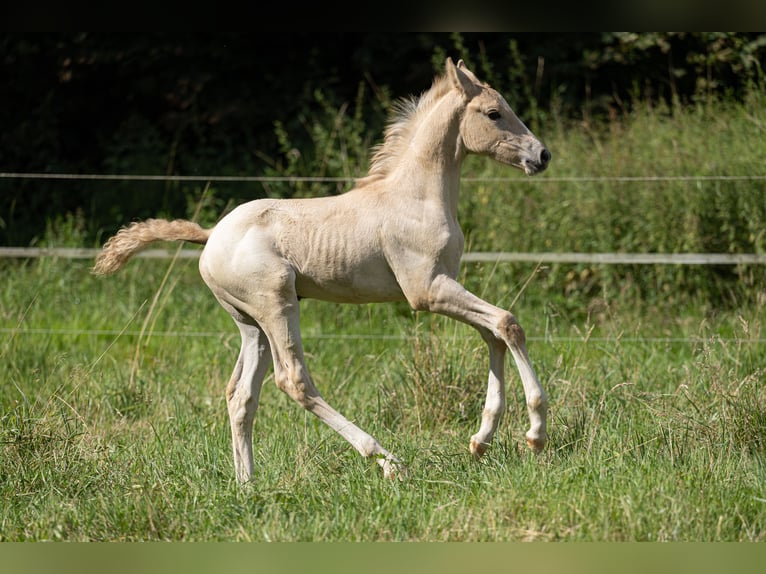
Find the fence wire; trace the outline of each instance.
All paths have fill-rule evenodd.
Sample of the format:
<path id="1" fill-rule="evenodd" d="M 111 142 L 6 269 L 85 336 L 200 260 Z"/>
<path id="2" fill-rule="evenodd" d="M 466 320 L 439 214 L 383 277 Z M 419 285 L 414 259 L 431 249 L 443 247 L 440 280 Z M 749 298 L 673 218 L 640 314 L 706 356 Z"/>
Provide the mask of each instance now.
<path id="1" fill-rule="evenodd" d="M 198 338 L 235 339 L 239 337 L 236 332 L 190 331 L 153 331 L 149 333 L 138 331 L 129 331 L 113 329 L 70 329 L 24 328 L 0 328 L 0 333 L 13 336 L 22 335 L 71 336 L 100 336 L 117 337 L 128 336 L 150 338 L 156 337 L 165 338 Z M 669 344 L 706 344 L 712 340 L 726 343 L 745 344 L 766 344 L 766 338 L 743 338 L 714 336 L 710 337 L 655 337 L 623 336 L 615 337 L 547 336 L 526 336 L 527 341 L 553 343 L 590 343 Z M 414 341 L 420 337 L 417 335 L 396 335 L 381 333 L 359 334 L 321 334 L 308 332 L 302 334 L 302 339 L 365 341 Z M 478 341 L 477 337 L 462 337 L 465 341 L 472 340 Z"/>
<path id="2" fill-rule="evenodd" d="M 505 252 L 468 252 L 463 255 L 463 262 L 470 263 L 528 262 L 533 263 L 645 264 L 678 265 L 727 265 L 766 264 L 766 254 L 686 253 L 619 253 Z M 358 177 L 246 176 L 200 175 L 98 174 L 0 172 L 0 179 L 64 180 L 99 181 L 152 181 L 242 183 L 274 182 L 297 183 L 352 183 Z M 638 182 L 651 183 L 674 182 L 745 181 L 765 181 L 766 175 L 731 176 L 727 175 L 707 175 L 702 176 L 539 177 L 535 178 L 508 177 L 488 178 L 461 178 L 465 182 L 510 182 L 543 185 L 557 183 L 617 183 Z M 555 343 L 572 343 L 689 344 L 694 345 L 709 342 L 709 338 L 695 337 L 609 337 L 527 336 L 528 341 Z M 94 259 L 100 249 L 52 247 L 0 247 L 0 258 L 33 258 Z M 20 328 L 0 328 L 0 334 L 14 336 L 144 336 L 142 332 L 105 329 L 56 329 Z M 333 340 L 368 340 L 413 341 L 417 336 L 382 334 L 319 334 L 303 333 L 304 339 Z M 199 258 L 200 249 L 185 249 L 179 250 L 150 249 L 135 255 L 144 258 L 163 259 L 176 257 L 186 259 Z M 178 338 L 236 338 L 236 333 L 206 332 L 152 331 L 151 337 Z M 714 337 L 722 342 L 741 344 L 766 344 L 766 338 L 736 338 Z"/>
<path id="3" fill-rule="evenodd" d="M 549 263 L 692 265 L 766 265 L 766 254 L 692 253 L 615 253 L 542 252 L 470 252 L 463 255 L 462 262 L 482 262 L 495 263 L 512 262 Z M 197 175 L 107 174 L 44 173 L 38 172 L 0 172 L 0 179 L 139 181 L 222 182 L 285 182 L 289 183 L 308 182 L 323 182 L 327 183 L 352 182 L 356 177 L 249 176 Z M 676 181 L 766 181 L 766 175 L 742 175 L 736 176 L 715 174 L 702 176 L 629 176 L 599 177 L 551 177 L 543 176 L 536 178 L 511 177 L 503 178 L 461 178 L 466 182 L 508 182 L 541 184 L 558 183 L 606 182 L 641 182 L 654 183 Z M 35 258 L 50 257 L 70 259 L 92 259 L 98 254 L 98 249 L 53 247 L 9 247 L 0 247 L 0 258 Z M 168 250 L 154 249 L 139 253 L 137 257 L 152 258 L 199 258 L 199 250 L 184 249 L 178 253 Z"/>
<path id="4" fill-rule="evenodd" d="M 190 176 L 178 175 L 126 174 L 80 174 L 64 173 L 0 172 L 0 179 L 73 180 L 124 181 L 213 182 L 245 183 L 260 182 L 311 183 L 328 183 L 351 182 L 365 175 L 338 177 L 290 176 L 243 176 L 197 175 Z M 704 176 L 618 176 L 582 177 L 578 176 L 566 177 L 541 176 L 533 178 L 527 177 L 461 177 L 462 182 L 509 182 L 537 184 L 557 183 L 626 182 L 708 181 L 766 181 L 766 175 L 741 175 L 737 176 L 712 174 Z"/>
<path id="5" fill-rule="evenodd" d="M 687 253 L 615 253 L 545 252 L 468 252 L 463 254 L 462 263 L 506 263 L 517 262 L 540 263 L 631 264 L 690 265 L 759 265 L 766 264 L 766 254 Z M 100 249 L 81 248 L 29 247 L 0 247 L 0 258 L 43 258 L 47 257 L 67 259 L 94 259 Z M 151 249 L 139 253 L 134 257 L 156 259 L 168 259 L 173 258 L 194 259 L 199 257 L 201 249 L 184 249 L 177 251 L 158 249 Z"/>

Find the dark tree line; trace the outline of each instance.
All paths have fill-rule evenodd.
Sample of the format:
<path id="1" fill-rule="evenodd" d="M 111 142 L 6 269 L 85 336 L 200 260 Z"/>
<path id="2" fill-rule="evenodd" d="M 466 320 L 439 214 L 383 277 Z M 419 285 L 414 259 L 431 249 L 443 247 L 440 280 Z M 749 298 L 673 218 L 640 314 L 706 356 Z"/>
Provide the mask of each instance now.
<path id="1" fill-rule="evenodd" d="M 425 91 L 446 57 L 465 58 L 478 74 L 503 92 L 521 117 L 534 121 L 554 104 L 566 117 L 607 117 L 638 99 L 663 99 L 686 103 L 700 97 L 739 97 L 752 81 L 760 81 L 766 46 L 766 35 L 751 33 L 494 33 L 433 33 L 159 34 L 72 33 L 68 34 L 6 34 L 0 38 L 0 172 L 219 175 L 256 175 L 284 172 L 290 147 L 311 154 L 311 121 L 321 121 L 323 111 L 355 104 L 364 145 L 378 141 L 391 99 Z M 91 239 L 128 219 L 166 212 L 183 216 L 191 186 L 161 182 L 121 183 L 0 179 L 0 245 L 26 245 L 42 235 L 49 221 L 69 213 L 83 213 Z M 218 196 L 245 199 L 267 193 L 262 187 L 218 186 Z"/>

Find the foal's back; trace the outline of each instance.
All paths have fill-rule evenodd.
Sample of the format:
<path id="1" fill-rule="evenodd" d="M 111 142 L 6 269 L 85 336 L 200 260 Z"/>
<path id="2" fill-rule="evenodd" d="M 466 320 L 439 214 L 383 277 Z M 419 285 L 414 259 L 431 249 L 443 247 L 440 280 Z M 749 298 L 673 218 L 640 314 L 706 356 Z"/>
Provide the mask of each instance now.
<path id="1" fill-rule="evenodd" d="M 354 190 L 337 196 L 301 199 L 260 199 L 240 205 L 221 220 L 211 234 L 200 262 L 203 277 L 226 290 L 257 289 L 259 284 L 269 284 L 269 276 L 290 274 L 294 279 L 294 287 L 298 297 L 350 303 L 381 302 L 403 300 L 403 294 L 382 250 L 382 236 L 390 232 L 389 210 L 384 207 L 386 200 L 372 190 Z"/>

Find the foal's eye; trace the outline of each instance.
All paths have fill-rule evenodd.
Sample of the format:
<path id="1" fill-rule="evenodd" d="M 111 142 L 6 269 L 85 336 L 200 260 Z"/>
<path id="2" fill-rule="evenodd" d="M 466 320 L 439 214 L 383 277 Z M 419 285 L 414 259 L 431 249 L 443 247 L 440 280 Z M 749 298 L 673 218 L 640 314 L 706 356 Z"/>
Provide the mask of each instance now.
<path id="1" fill-rule="evenodd" d="M 497 110 L 492 110 L 487 113 L 488 118 L 492 120 L 496 120 L 500 119 L 501 115 Z"/>

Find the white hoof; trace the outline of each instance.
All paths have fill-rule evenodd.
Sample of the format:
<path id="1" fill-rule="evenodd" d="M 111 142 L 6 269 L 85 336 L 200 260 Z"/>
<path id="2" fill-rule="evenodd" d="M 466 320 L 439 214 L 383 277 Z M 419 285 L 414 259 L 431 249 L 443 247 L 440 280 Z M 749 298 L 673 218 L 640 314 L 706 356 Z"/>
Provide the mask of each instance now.
<path id="1" fill-rule="evenodd" d="M 469 450 L 476 460 L 478 460 L 483 456 L 487 449 L 489 445 L 488 443 L 479 441 L 474 437 L 472 437 L 469 444 Z"/>
<path id="2" fill-rule="evenodd" d="M 391 480 L 398 480 L 402 481 L 408 478 L 409 473 L 406 467 L 400 462 L 396 460 L 388 459 L 382 458 L 384 459 L 378 459 L 378 463 L 383 470 L 384 477 Z"/>
<path id="3" fill-rule="evenodd" d="M 541 452 L 544 448 L 547 440 L 547 437 L 545 433 L 538 434 L 528 430 L 525 436 L 527 444 L 532 451 L 537 454 Z"/>

